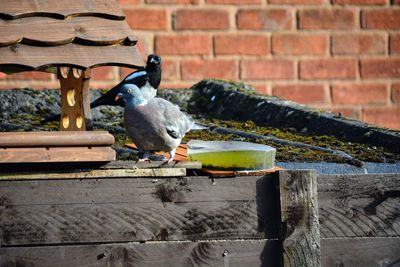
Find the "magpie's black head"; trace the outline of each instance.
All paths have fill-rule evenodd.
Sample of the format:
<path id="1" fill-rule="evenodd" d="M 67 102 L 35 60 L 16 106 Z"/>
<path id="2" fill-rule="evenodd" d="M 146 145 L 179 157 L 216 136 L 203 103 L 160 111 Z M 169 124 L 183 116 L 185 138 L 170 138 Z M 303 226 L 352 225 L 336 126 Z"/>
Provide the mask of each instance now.
<path id="1" fill-rule="evenodd" d="M 161 65 L 161 57 L 157 55 L 154 54 L 150 54 L 147 59 L 147 63 L 145 64 L 150 65 Z"/>

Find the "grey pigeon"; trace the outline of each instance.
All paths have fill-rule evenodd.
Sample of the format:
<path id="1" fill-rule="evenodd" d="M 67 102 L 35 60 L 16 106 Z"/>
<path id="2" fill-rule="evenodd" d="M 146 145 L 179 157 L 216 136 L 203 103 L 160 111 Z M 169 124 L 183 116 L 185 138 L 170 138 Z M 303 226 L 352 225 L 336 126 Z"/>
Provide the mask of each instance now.
<path id="1" fill-rule="evenodd" d="M 140 151 L 143 153 L 142 160 L 146 160 L 151 155 L 155 152 L 160 151 L 168 152 L 172 161 L 176 150 L 185 134 L 194 124 L 194 120 L 184 113 L 180 111 L 179 107 L 164 99 L 156 97 L 150 99 L 146 99 L 138 87 L 132 84 L 127 84 L 122 86 L 115 100 L 116 101 L 122 98 L 125 105 L 124 117 L 125 127 L 129 135 Z"/>

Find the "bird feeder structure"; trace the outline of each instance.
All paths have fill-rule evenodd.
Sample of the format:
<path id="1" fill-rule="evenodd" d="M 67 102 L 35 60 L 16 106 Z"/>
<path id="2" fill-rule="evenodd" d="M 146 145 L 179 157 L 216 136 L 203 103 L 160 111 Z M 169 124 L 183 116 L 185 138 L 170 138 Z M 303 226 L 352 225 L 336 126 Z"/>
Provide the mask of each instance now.
<path id="1" fill-rule="evenodd" d="M 110 161 L 115 159 L 115 153 L 110 146 L 114 141 L 113 136 L 106 132 L 92 131 L 89 89 L 89 83 L 91 76 L 91 68 L 102 66 L 120 66 L 132 68 L 142 68 L 144 63 L 137 49 L 137 39 L 127 24 L 122 11 L 115 1 L 105 0 L 83 0 L 79 1 L 69 0 L 61 1 L 31 0 L 21 0 L 17 1 L 0 1 L 0 71 L 9 74 L 27 71 L 42 71 L 56 73 L 60 81 L 61 95 L 61 119 L 59 132 L 21 133 L 17 134 L 12 132 L 1 133 L 0 138 L 0 163 L 30 162 Z"/>

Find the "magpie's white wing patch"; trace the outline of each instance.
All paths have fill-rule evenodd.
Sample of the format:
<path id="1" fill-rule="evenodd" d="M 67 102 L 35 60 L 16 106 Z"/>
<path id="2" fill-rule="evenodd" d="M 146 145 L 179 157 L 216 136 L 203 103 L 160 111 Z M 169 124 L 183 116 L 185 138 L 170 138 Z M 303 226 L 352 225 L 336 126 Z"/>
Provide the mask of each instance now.
<path id="1" fill-rule="evenodd" d="M 139 77 L 146 76 L 147 74 L 147 72 L 145 71 L 138 71 L 136 72 L 135 72 L 131 74 L 126 77 L 124 77 L 126 78 L 122 81 L 129 82 L 133 80 L 138 78 Z"/>

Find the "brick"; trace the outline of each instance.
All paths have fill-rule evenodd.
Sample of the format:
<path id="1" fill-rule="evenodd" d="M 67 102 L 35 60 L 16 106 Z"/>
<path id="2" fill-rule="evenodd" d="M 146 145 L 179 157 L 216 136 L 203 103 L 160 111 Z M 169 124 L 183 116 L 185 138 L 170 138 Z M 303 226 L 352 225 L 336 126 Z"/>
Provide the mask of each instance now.
<path id="1" fill-rule="evenodd" d="M 100 66 L 102 67 L 97 67 L 92 69 L 91 72 L 92 79 L 95 80 L 108 81 L 117 79 L 117 77 L 115 75 L 114 68 L 109 66 Z"/>
<path id="2" fill-rule="evenodd" d="M 212 49 L 211 38 L 207 35 L 190 35 L 187 34 L 183 35 L 160 35 L 156 36 L 155 41 L 155 53 L 163 55 L 206 55 L 211 53 Z"/>
<path id="3" fill-rule="evenodd" d="M 400 127 L 400 107 L 365 107 L 363 110 L 363 120 L 369 123 L 370 123 L 390 128 L 394 128 L 399 129 Z"/>
<path id="4" fill-rule="evenodd" d="M 227 10 L 219 10 L 207 9 L 197 10 L 199 9 L 191 10 L 182 9 L 175 12 L 174 29 L 179 30 L 221 30 L 229 28 L 229 14 Z"/>
<path id="5" fill-rule="evenodd" d="M 319 85 L 311 84 L 313 85 L 293 84 L 295 85 L 289 84 L 291 85 L 274 85 L 272 88 L 272 94 L 286 99 L 300 103 L 307 104 L 311 104 L 322 103 L 326 102 L 327 94 L 325 89 L 323 85 Z"/>
<path id="6" fill-rule="evenodd" d="M 167 15 L 166 10 L 162 9 L 135 9 L 133 10 L 123 10 L 126 16 L 127 22 L 132 29 L 137 30 L 167 30 Z"/>
<path id="7" fill-rule="evenodd" d="M 8 75 L 2 72 L 0 72 L 0 80 L 3 79 L 5 79 L 7 76 Z"/>
<path id="8" fill-rule="evenodd" d="M 184 82 L 178 81 L 180 82 L 171 82 L 161 83 L 160 88 L 165 89 L 187 89 L 193 86 L 193 82 Z"/>
<path id="9" fill-rule="evenodd" d="M 268 0 L 268 3 L 271 4 L 282 4 L 299 5 L 308 5 L 321 4 L 325 2 L 322 0 Z"/>
<path id="10" fill-rule="evenodd" d="M 299 28 L 302 29 L 312 30 L 325 29 L 332 29 L 341 30 L 352 29 L 356 27 L 356 20 L 355 11 L 352 9 L 323 9 L 305 9 L 299 11 Z"/>
<path id="11" fill-rule="evenodd" d="M 118 0 L 118 3 L 121 5 L 127 5 L 132 4 L 137 5 L 135 4 L 140 4 L 141 1 L 139 0 Z"/>
<path id="12" fill-rule="evenodd" d="M 257 91 L 255 92 L 257 92 L 261 94 L 267 95 L 271 95 L 271 90 L 270 86 L 266 85 L 268 84 L 262 83 L 260 84 L 254 83 L 250 85 Z"/>
<path id="13" fill-rule="evenodd" d="M 400 0 L 393 0 L 390 2 L 394 5 L 400 5 Z"/>
<path id="14" fill-rule="evenodd" d="M 293 21 L 294 19 L 290 11 L 285 9 L 269 9 L 265 10 L 255 9 L 251 9 L 249 10 L 239 10 L 237 14 L 237 25 L 238 29 L 255 30 L 287 30 L 292 29 Z"/>
<path id="15" fill-rule="evenodd" d="M 221 34 L 214 37 L 214 46 L 215 54 L 220 55 L 267 55 L 269 52 L 269 39 L 267 35 L 240 34 Z"/>
<path id="16" fill-rule="evenodd" d="M 56 76 L 57 75 L 49 73 L 38 71 L 25 71 L 27 72 L 22 72 L 9 75 L 7 75 L 4 77 L 8 80 L 42 80 L 40 81 L 51 80 L 53 77 L 55 80 Z"/>
<path id="17" fill-rule="evenodd" d="M 400 54 L 400 34 L 392 34 L 390 37 L 390 53 L 393 54 Z"/>
<path id="18" fill-rule="evenodd" d="M 325 34 L 303 33 L 279 33 L 273 35 L 272 40 L 272 50 L 274 54 L 283 55 L 304 55 L 308 54 L 313 55 L 322 55 L 327 53 L 328 49 L 328 36 Z"/>
<path id="19" fill-rule="evenodd" d="M 206 3 L 209 4 L 225 4 L 242 5 L 260 4 L 261 4 L 261 0 L 206 0 Z"/>
<path id="20" fill-rule="evenodd" d="M 177 60 L 172 60 L 166 59 L 168 60 L 163 60 L 162 67 L 162 80 L 168 80 L 170 81 L 177 80 L 180 78 L 179 73 L 179 64 Z"/>
<path id="21" fill-rule="evenodd" d="M 383 58 L 381 59 L 360 59 L 360 71 L 362 79 L 363 78 L 400 78 L 400 59 L 392 58 Z"/>
<path id="22" fill-rule="evenodd" d="M 183 80 L 200 80 L 206 78 L 211 78 L 234 79 L 232 80 L 238 79 L 238 64 L 236 60 L 199 60 L 185 60 L 181 62 L 181 75 Z"/>
<path id="23" fill-rule="evenodd" d="M 361 22 L 362 28 L 371 29 L 380 29 L 393 30 L 400 29 L 400 9 L 375 9 L 373 10 L 363 10 L 361 14 Z"/>
<path id="24" fill-rule="evenodd" d="M 336 84 L 332 85 L 332 100 L 334 104 L 386 104 L 388 97 L 388 93 L 386 84 L 379 83 L 373 84 L 368 84 L 364 83 L 360 84 L 349 83 L 347 84 Z"/>
<path id="25" fill-rule="evenodd" d="M 400 83 L 395 83 L 397 84 L 392 84 L 391 93 L 391 98 L 392 102 L 396 104 L 400 104 Z"/>
<path id="26" fill-rule="evenodd" d="M 386 42 L 384 34 L 367 33 L 359 34 L 355 33 L 353 34 L 334 34 L 332 37 L 332 53 L 336 55 L 362 54 L 385 54 L 386 46 Z"/>
<path id="27" fill-rule="evenodd" d="M 199 4 L 199 0 L 146 0 L 146 4 L 162 4 L 166 5 L 171 4 Z"/>
<path id="28" fill-rule="evenodd" d="M 383 5 L 387 3 L 387 0 L 332 0 L 333 5 L 334 4 L 343 5 Z"/>
<path id="29" fill-rule="evenodd" d="M 301 80 L 302 79 L 308 80 L 317 79 L 354 79 L 356 76 L 356 60 L 350 59 L 305 59 L 300 61 L 299 70 Z"/>
<path id="30" fill-rule="evenodd" d="M 244 79 L 260 80 L 269 79 L 294 79 L 295 73 L 294 61 L 286 59 L 266 59 L 262 60 L 242 60 L 240 65 L 241 73 L 241 78 Z"/>

